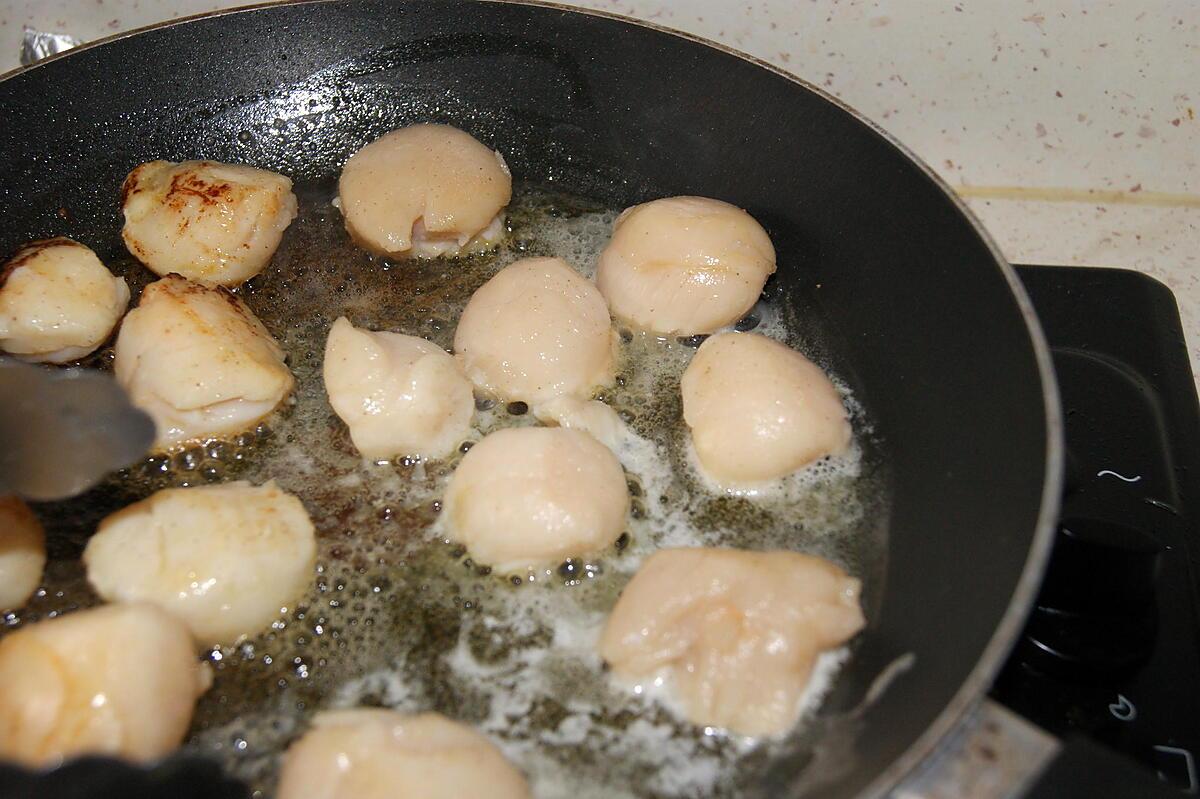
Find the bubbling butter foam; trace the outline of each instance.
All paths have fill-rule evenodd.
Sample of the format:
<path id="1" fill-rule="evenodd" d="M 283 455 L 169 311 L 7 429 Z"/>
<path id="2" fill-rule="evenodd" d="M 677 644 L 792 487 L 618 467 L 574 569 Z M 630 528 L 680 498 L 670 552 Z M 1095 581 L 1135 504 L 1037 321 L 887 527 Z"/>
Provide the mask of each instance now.
<path id="1" fill-rule="evenodd" d="M 320 372 L 329 325 L 342 314 L 357 326 L 421 336 L 449 350 L 459 314 L 472 292 L 508 263 L 533 255 L 562 257 L 590 278 L 618 211 L 586 201 L 518 186 L 508 214 L 509 234 L 495 252 L 458 259 L 394 262 L 365 254 L 352 245 L 331 202 L 335 187 L 325 183 L 296 186 L 301 210 L 270 266 L 240 293 L 283 347 L 298 384 L 291 401 L 255 432 L 146 461 L 77 499 L 40 508 L 53 546 L 44 590 L 24 609 L 4 617 L 9 627 L 96 602 L 73 559 L 102 516 L 162 488 L 244 478 L 258 484 L 270 479 L 302 499 L 318 531 L 318 563 L 308 595 L 281 613 L 264 635 L 206 653 L 215 684 L 199 702 L 187 749 L 216 759 L 266 797 L 272 793 L 280 754 L 320 709 L 374 705 L 414 712 L 432 710 L 479 727 L 526 773 L 539 797 L 702 796 L 735 794 L 740 764 L 759 763 L 783 744 L 739 738 L 687 724 L 671 709 L 670 698 L 613 684 L 594 648 L 608 611 L 645 556 L 661 547 L 706 546 L 799 550 L 831 559 L 861 577 L 878 554 L 866 531 L 878 494 L 857 444 L 753 497 L 712 490 L 690 465 L 678 380 L 700 341 L 622 330 L 617 383 L 596 396 L 618 412 L 627 430 L 615 452 L 626 471 L 634 505 L 625 535 L 605 552 L 518 575 L 492 574 L 439 534 L 440 503 L 447 479 L 472 441 L 497 428 L 539 424 L 530 408 L 478 400 L 472 432 L 452 456 L 442 461 L 373 463 L 360 457 L 327 400 Z M 763 300 L 738 325 L 809 351 L 788 325 L 786 309 Z M 814 709 L 846 654 L 824 655 L 805 700 Z M 115 267 L 137 293 L 152 277 L 130 260 Z M 840 383 L 856 432 L 866 430 L 864 414 Z M 102 350 L 90 364 L 108 369 L 112 354 Z"/>

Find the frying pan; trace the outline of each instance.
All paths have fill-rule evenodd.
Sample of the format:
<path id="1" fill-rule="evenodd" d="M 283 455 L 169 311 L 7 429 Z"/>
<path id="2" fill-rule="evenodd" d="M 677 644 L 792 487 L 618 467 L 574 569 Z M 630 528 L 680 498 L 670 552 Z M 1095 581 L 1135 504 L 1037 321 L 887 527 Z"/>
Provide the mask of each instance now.
<path id="1" fill-rule="evenodd" d="M 198 18 L 107 41 L 12 75 L 0 83 L 0 253 L 31 239 L 63 234 L 89 243 L 106 260 L 121 254 L 117 188 L 130 168 L 149 159 L 209 158 L 258 165 L 301 179 L 333 177 L 351 152 L 389 129 L 420 120 L 458 125 L 504 153 L 517 179 L 572 191 L 618 208 L 669 194 L 716 196 L 746 209 L 767 227 L 781 256 L 774 291 L 856 393 L 873 427 L 869 451 L 887 488 L 867 534 L 886 539 L 886 553 L 864 575 L 867 628 L 820 714 L 829 727 L 816 747 L 765 765 L 753 781 L 760 795 L 878 796 L 923 760 L 988 687 L 1020 629 L 1040 579 L 1058 507 L 1062 445 L 1055 384 L 1045 343 L 1022 287 L 984 231 L 934 173 L 871 123 L 815 87 L 733 52 L 640 23 L 540 3 L 338 1 L 260 7 Z"/>

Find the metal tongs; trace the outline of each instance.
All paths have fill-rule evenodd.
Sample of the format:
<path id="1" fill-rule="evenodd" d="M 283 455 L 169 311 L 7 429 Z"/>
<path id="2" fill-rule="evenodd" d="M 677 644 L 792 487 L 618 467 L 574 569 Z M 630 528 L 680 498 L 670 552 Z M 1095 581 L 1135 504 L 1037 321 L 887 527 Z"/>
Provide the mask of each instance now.
<path id="1" fill-rule="evenodd" d="M 80 368 L 57 369 L 31 365 L 0 357 L 0 496 L 11 492 L 32 500 L 51 500 L 73 496 L 93 486 L 111 471 L 130 465 L 145 455 L 155 438 L 154 422 L 133 405 L 111 374 Z"/>

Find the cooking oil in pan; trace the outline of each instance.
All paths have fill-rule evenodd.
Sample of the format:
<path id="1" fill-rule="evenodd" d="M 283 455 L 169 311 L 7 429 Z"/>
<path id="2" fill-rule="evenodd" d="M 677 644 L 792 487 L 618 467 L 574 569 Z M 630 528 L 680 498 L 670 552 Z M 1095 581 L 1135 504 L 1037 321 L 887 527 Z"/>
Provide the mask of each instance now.
<path id="1" fill-rule="evenodd" d="M 707 489 L 691 467 L 677 381 L 700 340 L 663 339 L 623 330 L 619 378 L 598 397 L 614 407 L 635 434 L 620 451 L 634 503 L 626 534 L 607 551 L 544 570 L 513 575 L 492 573 L 439 535 L 437 520 L 446 480 L 469 443 L 447 461 L 367 463 L 354 452 L 345 428 L 328 404 L 321 375 L 324 342 L 330 324 L 342 314 L 357 326 L 416 334 L 450 350 L 457 318 L 471 293 L 502 267 L 523 256 L 556 254 L 590 277 L 616 213 L 583 200 L 519 187 L 509 213 L 510 237 L 499 251 L 462 260 L 393 262 L 368 256 L 351 245 L 332 201 L 331 183 L 297 186 L 301 210 L 270 267 L 241 290 L 246 301 L 285 349 L 298 386 L 289 403 L 252 433 L 144 461 L 78 499 L 39 506 L 52 545 L 46 585 L 27 608 L 6 618 L 9 627 L 96 603 L 76 557 L 101 517 L 160 488 L 239 479 L 276 482 L 302 499 L 319 532 L 319 555 L 312 589 L 263 633 L 238 645 L 213 647 L 205 656 L 215 672 L 214 686 L 199 702 L 187 749 L 216 758 L 264 797 L 272 793 L 280 754 L 320 709 L 371 705 L 410 711 L 436 710 L 481 728 L 528 774 L 538 797 L 731 795 L 744 765 L 769 755 L 775 744 L 738 739 L 682 722 L 661 703 L 613 685 L 593 650 L 606 614 L 644 556 L 665 545 L 795 549 L 825 556 L 861 576 L 875 552 L 864 530 L 874 490 L 863 471 L 857 443 L 846 456 L 823 461 L 761 498 L 724 495 Z M 762 301 L 741 324 L 804 350 L 784 309 Z M 537 423 L 526 407 L 478 401 L 478 436 L 499 427 Z M 116 267 L 137 292 L 154 276 L 131 261 Z M 816 683 L 826 683 L 840 657 L 826 656 Z M 846 393 L 857 432 L 864 429 L 862 413 Z M 89 365 L 107 369 L 112 352 L 102 350 Z"/>

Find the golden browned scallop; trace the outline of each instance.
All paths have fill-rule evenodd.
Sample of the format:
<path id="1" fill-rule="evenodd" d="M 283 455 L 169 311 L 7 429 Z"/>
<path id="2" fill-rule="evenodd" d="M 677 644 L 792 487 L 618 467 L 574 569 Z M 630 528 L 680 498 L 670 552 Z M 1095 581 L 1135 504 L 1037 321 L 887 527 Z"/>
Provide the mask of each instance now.
<path id="1" fill-rule="evenodd" d="M 129 394 L 132 402 L 153 417 L 157 431 L 156 447 L 169 448 L 187 441 L 227 436 L 249 429 L 279 405 L 292 389 L 294 380 L 284 361 L 283 351 L 243 301 L 222 288 L 207 287 L 174 274 L 146 286 L 138 306 L 127 315 L 116 341 L 114 367 L 116 378 Z"/>
<path id="2" fill-rule="evenodd" d="M 355 153 L 346 164 L 339 179 L 339 203 L 349 233 L 357 244 L 375 253 L 397 257 L 409 255 L 424 258 L 455 255 L 487 249 L 502 238 L 505 233 L 503 211 L 511 197 L 511 177 L 502 156 L 459 129 L 442 124 L 417 124 L 387 133 Z"/>
<path id="3" fill-rule="evenodd" d="M 149 601 L 184 621 L 200 645 L 228 644 L 264 628 L 301 595 L 312 582 L 316 548 L 314 528 L 300 500 L 269 482 L 259 487 L 242 481 L 217 485 L 162 490 L 103 519 L 82 554 L 89 582 L 101 597 L 110 601 Z"/>
<path id="4" fill-rule="evenodd" d="M 26 361 L 60 363 L 77 359 L 91 353 L 107 340 L 128 305 L 130 293 L 123 278 L 114 277 L 89 247 L 67 238 L 55 238 L 24 245 L 0 270 L 0 350 Z"/>
<path id="5" fill-rule="evenodd" d="M 802 711 L 801 702 L 819 653 L 842 646 L 865 624 L 859 602 L 860 582 L 823 559 L 788 551 L 752 552 L 727 549 L 664 549 L 651 555 L 622 593 L 606 625 L 598 649 L 619 680 L 646 685 L 661 679 L 693 724 L 723 728 L 747 736 L 774 735 L 788 731 Z"/>
<path id="6" fill-rule="evenodd" d="M 615 222 L 612 238 L 601 255 L 596 276 L 597 285 L 615 317 L 640 328 L 663 334 L 684 335 L 711 333 L 738 320 L 756 303 L 767 279 L 776 269 L 775 250 L 766 232 L 747 212 L 727 203 L 709 198 L 684 196 L 656 200 L 627 209 Z"/>
<path id="7" fill-rule="evenodd" d="M 125 222 L 122 234 L 129 251 L 159 276 L 175 273 L 208 284 L 235 286 L 260 273 L 270 260 L 298 209 L 290 178 L 248 166 L 207 161 L 170 162 L 158 160 L 139 165 L 128 176 L 121 191 Z"/>
<path id="8" fill-rule="evenodd" d="M 529 799 L 531 794 L 524 778 L 486 737 L 467 726 L 435 713 L 407 715 L 391 710 L 373 708 L 322 712 L 315 717 L 312 728 L 288 749 L 284 757 L 277 799 L 465 799 L 472 796 L 491 799 Z"/>
<path id="9" fill-rule="evenodd" d="M 821 457 L 845 451 L 851 439 L 851 428 L 839 393 L 821 369 L 799 353 L 765 336 L 751 333 L 723 333 L 705 340 L 685 371 L 681 381 L 684 418 L 691 431 L 692 442 L 703 472 L 717 483 L 728 488 L 750 487 L 782 477 Z"/>
<path id="10" fill-rule="evenodd" d="M 188 630 L 182 622 L 153 605 L 137 603 L 104 606 L 30 624 L 0 639 L 0 757 L 36 767 L 52 767 L 67 758 L 85 754 L 109 755 L 141 762 L 156 760 L 179 747 L 188 728 L 197 698 L 211 685 L 211 672 L 197 660 Z"/>
<path id="11" fill-rule="evenodd" d="M 562 395 L 588 397 L 596 387 L 609 384 L 614 378 L 614 336 L 607 308 L 595 286 L 559 258 L 528 258 L 516 262 L 501 270 L 472 295 L 459 320 L 454 341 L 456 355 L 468 378 L 482 391 L 508 401 L 522 401 L 535 405 Z"/>

